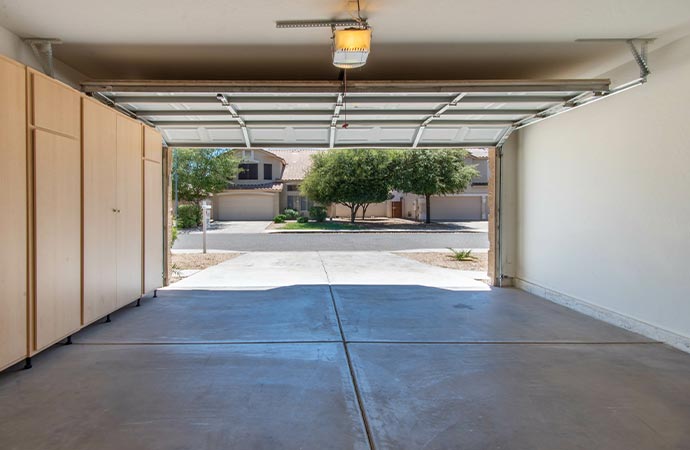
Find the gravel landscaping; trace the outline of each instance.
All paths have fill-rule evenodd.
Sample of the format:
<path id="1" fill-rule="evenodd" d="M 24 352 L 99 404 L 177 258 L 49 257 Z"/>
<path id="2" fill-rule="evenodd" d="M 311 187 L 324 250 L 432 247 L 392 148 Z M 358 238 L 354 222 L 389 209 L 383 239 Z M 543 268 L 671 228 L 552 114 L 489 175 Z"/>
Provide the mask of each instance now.
<path id="1" fill-rule="evenodd" d="M 171 261 L 172 265 L 171 284 L 186 277 L 183 271 L 194 270 L 202 270 L 239 256 L 243 253 L 235 252 L 223 252 L 221 253 L 173 253 Z"/>
<path id="2" fill-rule="evenodd" d="M 395 254 L 399 256 L 406 257 L 424 263 L 440 267 L 468 271 L 488 271 L 488 254 L 483 252 L 474 254 L 475 260 L 471 261 L 458 261 L 454 259 L 452 254 L 449 250 L 448 252 L 396 252 Z"/>

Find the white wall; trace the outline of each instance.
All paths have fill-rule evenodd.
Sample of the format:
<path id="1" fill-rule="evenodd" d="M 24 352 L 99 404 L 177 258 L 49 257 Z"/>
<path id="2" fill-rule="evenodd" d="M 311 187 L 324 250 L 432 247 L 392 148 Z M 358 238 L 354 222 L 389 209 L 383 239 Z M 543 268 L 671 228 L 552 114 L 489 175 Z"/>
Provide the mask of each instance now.
<path id="1" fill-rule="evenodd" d="M 30 47 L 23 42 L 20 37 L 8 30 L 0 26 L 0 54 L 6 56 L 33 68 L 41 72 L 43 72 L 40 62 L 36 57 Z M 79 83 L 89 78 L 58 60 L 54 60 L 55 77 L 61 81 L 75 88 L 80 88 Z"/>
<path id="2" fill-rule="evenodd" d="M 690 352 L 690 37 L 685 37 L 650 53 L 652 75 L 646 85 L 524 129 L 518 135 L 517 159 L 513 167 L 517 176 L 517 215 L 515 275 L 520 286 L 564 302 L 575 302 L 595 315 L 662 339 Z M 638 77 L 637 67 L 629 64 L 608 75 L 618 81 Z"/>

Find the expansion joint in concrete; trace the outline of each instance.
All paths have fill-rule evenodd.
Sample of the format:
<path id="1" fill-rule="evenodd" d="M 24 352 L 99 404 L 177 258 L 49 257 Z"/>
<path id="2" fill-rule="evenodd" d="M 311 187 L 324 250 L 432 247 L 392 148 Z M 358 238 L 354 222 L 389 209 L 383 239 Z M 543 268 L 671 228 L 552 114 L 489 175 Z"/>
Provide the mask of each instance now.
<path id="1" fill-rule="evenodd" d="M 328 282 L 330 296 L 343 346 L 353 387 L 368 441 L 370 450 L 376 450 L 374 439 L 359 386 L 349 350 L 347 341 L 342 324 L 329 275 L 323 259 L 319 251 L 317 253 Z"/>

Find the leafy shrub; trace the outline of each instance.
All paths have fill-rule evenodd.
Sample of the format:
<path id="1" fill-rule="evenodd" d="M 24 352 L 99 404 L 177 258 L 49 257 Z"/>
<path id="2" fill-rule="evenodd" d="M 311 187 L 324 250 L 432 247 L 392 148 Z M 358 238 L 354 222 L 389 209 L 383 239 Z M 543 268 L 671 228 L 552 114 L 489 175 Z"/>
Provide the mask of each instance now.
<path id="1" fill-rule="evenodd" d="M 273 223 L 283 223 L 286 221 L 286 217 L 284 214 L 280 214 L 276 216 L 275 216 L 273 221 L 275 222 Z"/>
<path id="2" fill-rule="evenodd" d="M 452 256 L 454 260 L 461 261 L 473 261 L 477 258 L 472 255 L 472 251 L 471 249 L 465 250 L 456 250 L 452 248 L 448 248 L 453 254 Z"/>
<path id="3" fill-rule="evenodd" d="M 177 215 L 177 227 L 182 228 L 193 228 L 201 225 L 202 217 L 202 211 L 200 206 L 195 204 L 185 204 L 183 205 L 179 205 Z"/>
<path id="4" fill-rule="evenodd" d="M 309 217 L 313 220 L 317 221 L 318 222 L 324 222 L 327 216 L 327 210 L 325 207 L 321 206 L 312 206 L 309 210 Z"/>
<path id="5" fill-rule="evenodd" d="M 306 217 L 302 216 L 297 219 L 298 224 L 299 223 L 308 223 L 309 219 Z"/>
<path id="6" fill-rule="evenodd" d="M 170 242 L 171 247 L 173 246 L 178 237 L 178 232 L 177 225 L 176 227 L 175 225 L 171 227 L 171 244 Z"/>
<path id="7" fill-rule="evenodd" d="M 286 208 L 283 213 L 287 220 L 293 220 L 298 219 L 301 215 L 299 211 L 290 208 Z"/>

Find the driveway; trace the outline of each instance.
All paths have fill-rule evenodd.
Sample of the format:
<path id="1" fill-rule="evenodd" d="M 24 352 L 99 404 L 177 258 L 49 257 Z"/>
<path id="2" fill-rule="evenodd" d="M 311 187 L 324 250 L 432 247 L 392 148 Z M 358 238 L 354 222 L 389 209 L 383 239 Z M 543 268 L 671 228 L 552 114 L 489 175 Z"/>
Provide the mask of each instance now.
<path id="1" fill-rule="evenodd" d="M 380 252 L 247 253 L 186 279 L 143 301 L 141 307 L 127 307 L 112 315 L 112 323 L 96 323 L 74 336 L 74 346 L 60 346 L 35 356 L 33 370 L 4 372 L 0 377 L 0 436 L 6 448 L 161 450 L 175 448 L 236 449 L 537 449 L 633 449 L 690 448 L 690 355 L 514 289 L 493 289 L 451 271 Z"/>
<path id="2" fill-rule="evenodd" d="M 248 234 L 263 233 L 272 222 L 270 221 L 214 221 L 208 231 L 209 234 Z M 182 230 L 180 232 L 180 236 L 189 235 L 201 235 L 202 231 L 196 229 L 192 231 Z"/>
<path id="3" fill-rule="evenodd" d="M 234 234 L 222 233 L 212 233 L 207 235 L 207 249 L 248 252 L 257 251 L 391 251 L 419 249 L 474 248 L 489 248 L 488 233 L 477 232 L 457 233 L 315 233 L 301 234 L 297 233 L 287 234 L 253 233 L 249 234 L 241 233 Z M 202 237 L 200 233 L 180 234 L 173 249 L 202 249 Z"/>

